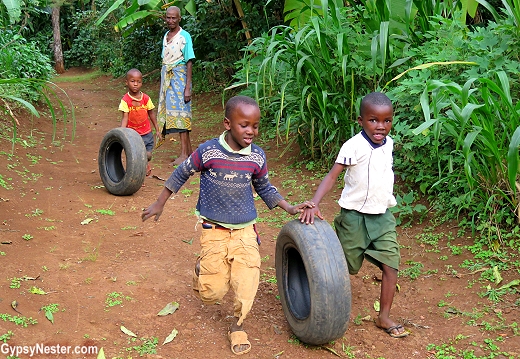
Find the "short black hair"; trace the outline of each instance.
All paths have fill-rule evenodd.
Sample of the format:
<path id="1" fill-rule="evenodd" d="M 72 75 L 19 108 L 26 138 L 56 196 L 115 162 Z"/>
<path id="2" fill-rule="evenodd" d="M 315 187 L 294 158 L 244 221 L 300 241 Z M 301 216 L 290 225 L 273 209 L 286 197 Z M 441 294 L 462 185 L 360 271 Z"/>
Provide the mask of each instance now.
<path id="1" fill-rule="evenodd" d="M 137 73 L 142 77 L 142 75 L 141 71 L 135 68 L 131 68 L 133 69 L 128 70 L 126 74 L 126 78 L 128 78 L 128 76 L 132 73 L 136 72 Z"/>
<path id="2" fill-rule="evenodd" d="M 379 106 L 388 106 L 393 108 L 392 102 L 391 101 L 386 94 L 379 92 L 373 92 L 368 94 L 361 100 L 360 109 L 360 116 L 363 116 L 364 108 L 365 110 L 366 106 L 372 105 Z"/>
<path id="3" fill-rule="evenodd" d="M 250 97 L 246 96 L 234 96 L 227 101 L 225 108 L 225 117 L 229 119 L 231 115 L 231 114 L 236 108 L 238 106 L 241 104 L 253 106 L 259 108 L 258 104 L 255 100 Z"/>

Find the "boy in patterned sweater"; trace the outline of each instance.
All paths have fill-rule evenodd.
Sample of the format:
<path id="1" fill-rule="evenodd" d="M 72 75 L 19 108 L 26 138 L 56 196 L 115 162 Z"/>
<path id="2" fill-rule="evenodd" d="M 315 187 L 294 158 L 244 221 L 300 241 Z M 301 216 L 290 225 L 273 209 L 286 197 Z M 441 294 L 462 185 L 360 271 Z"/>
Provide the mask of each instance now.
<path id="1" fill-rule="evenodd" d="M 194 172 L 200 172 L 200 193 L 196 209 L 202 223 L 201 250 L 194 272 L 194 287 L 204 304 L 214 304 L 220 302 L 231 286 L 235 294 L 234 303 L 234 320 L 228 332 L 232 353 L 237 354 L 244 354 L 250 351 L 251 345 L 243 328 L 243 321 L 251 309 L 259 284 L 260 266 L 261 260 L 254 226 L 257 215 L 253 197 L 252 186 L 266 204 L 271 209 L 277 206 L 294 215 L 311 205 L 307 202 L 293 206 L 286 202 L 269 180 L 265 154 L 261 148 L 253 143 L 254 137 L 258 135 L 260 112 L 258 105 L 253 99 L 243 96 L 235 96 L 226 103 L 224 123 L 225 131 L 221 135 L 202 144 L 171 174 L 157 200 L 142 212 L 143 221 L 153 216 L 158 219 L 168 198 L 179 190 Z"/>
<path id="2" fill-rule="evenodd" d="M 126 75 L 126 84 L 128 91 L 123 97 L 118 108 L 122 113 L 121 127 L 127 127 L 133 129 L 141 135 L 146 148 L 148 164 L 147 165 L 146 176 L 151 175 L 151 170 L 150 161 L 152 157 L 152 151 L 154 147 L 154 138 L 150 124 L 154 125 L 156 136 L 159 140 L 160 133 L 155 112 L 152 110 L 155 108 L 149 96 L 140 91 L 142 84 L 142 73 L 137 69 L 133 68 L 128 71 Z"/>

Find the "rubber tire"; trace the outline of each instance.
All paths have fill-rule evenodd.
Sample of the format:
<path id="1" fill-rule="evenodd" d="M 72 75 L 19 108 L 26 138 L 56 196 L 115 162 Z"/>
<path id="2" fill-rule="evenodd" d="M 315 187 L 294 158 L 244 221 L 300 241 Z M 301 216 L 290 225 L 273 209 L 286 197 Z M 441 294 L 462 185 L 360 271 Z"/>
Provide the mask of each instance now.
<path id="1" fill-rule="evenodd" d="M 342 337 L 347 330 L 351 308 L 351 294 L 350 279 L 347 265 L 343 250 L 335 232 L 327 222 L 316 218 L 314 225 L 306 225 L 297 220 L 290 221 L 283 227 L 278 236 L 276 244 L 275 261 L 278 290 L 283 310 L 290 327 L 293 332 L 302 342 L 313 345 L 321 345 Z"/>
<path id="2" fill-rule="evenodd" d="M 99 171 L 101 179 L 105 187 L 111 194 L 123 196 L 132 194 L 138 191 L 144 182 L 146 174 L 147 158 L 146 149 L 143 141 L 140 135 L 134 130 L 129 128 L 120 127 L 109 130 L 104 137 L 101 143 L 98 157 Z M 125 151 L 126 159 L 126 172 L 121 158 L 123 149 Z"/>

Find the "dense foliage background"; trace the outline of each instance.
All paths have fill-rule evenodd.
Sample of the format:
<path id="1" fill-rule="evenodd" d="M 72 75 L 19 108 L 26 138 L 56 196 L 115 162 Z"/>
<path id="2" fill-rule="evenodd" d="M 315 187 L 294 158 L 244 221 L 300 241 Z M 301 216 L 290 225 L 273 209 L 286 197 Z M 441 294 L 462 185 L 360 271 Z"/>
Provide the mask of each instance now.
<path id="1" fill-rule="evenodd" d="M 223 91 L 225 97 L 240 91 L 258 99 L 263 111 L 264 130 L 283 144 L 292 145 L 297 141 L 310 169 L 323 170 L 332 162 L 341 144 L 359 130 L 355 120 L 360 99 L 369 91 L 385 91 L 395 103 L 395 122 L 392 134 L 396 143 L 394 168 L 400 179 L 397 194 L 399 205 L 394 209 L 399 221 L 408 221 L 412 215 L 419 219 L 433 208 L 438 220 L 457 219 L 461 225 L 481 234 L 492 248 L 514 247 L 518 237 L 519 172 L 518 151 L 520 140 L 519 104 L 520 4 L 519 0 L 448 0 L 442 1 L 396 0 L 322 1 L 300 0 L 222 1 L 193 0 L 175 2 L 183 8 L 183 25 L 193 36 L 197 60 L 194 69 L 195 91 Z M 118 77 L 132 67 L 137 67 L 152 81 L 159 77 L 161 41 L 165 31 L 161 1 L 87 1 L 3 0 L 0 4 L 0 106 L 17 127 L 13 110 L 20 106 L 34 112 L 33 103 L 45 97 L 54 72 L 56 51 L 53 45 L 52 9 L 59 8 L 59 27 L 65 67 L 94 67 Z"/>

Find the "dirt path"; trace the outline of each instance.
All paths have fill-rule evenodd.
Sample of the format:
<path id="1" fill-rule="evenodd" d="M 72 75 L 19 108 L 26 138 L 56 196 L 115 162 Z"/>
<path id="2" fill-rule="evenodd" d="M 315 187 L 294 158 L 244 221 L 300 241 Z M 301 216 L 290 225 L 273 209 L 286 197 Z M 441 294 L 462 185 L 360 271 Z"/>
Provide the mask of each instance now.
<path id="1" fill-rule="evenodd" d="M 95 346 L 103 349 L 107 358 L 181 358 L 232 358 L 226 334 L 230 322 L 231 296 L 227 296 L 221 305 L 205 307 L 192 295 L 191 274 L 199 246 L 194 214 L 199 182 L 193 180 L 169 201 L 159 222 L 140 222 L 140 210 L 156 199 L 162 185 L 160 180 L 147 178 L 144 187 L 132 196 L 116 198 L 105 190 L 99 177 L 97 159 L 100 141 L 106 132 L 119 124 L 118 103 L 124 91 L 122 81 L 102 77 L 80 83 L 61 83 L 75 105 L 78 124 L 76 140 L 51 143 L 51 126 L 39 119 L 31 133 L 28 119 L 20 132 L 23 142 L 17 143 L 15 155 L 10 157 L 5 124 L 0 145 L 0 194 L 0 320 L 0 341 L 5 340 L 0 357 L 8 357 L 5 349 L 26 345 Z M 415 239 L 430 223 L 399 229 L 404 268 L 411 268 L 413 262 L 422 264 L 418 279 L 399 278 L 400 291 L 394 301 L 393 317 L 404 324 L 413 333 L 405 339 L 394 339 L 375 327 L 372 321 L 376 314 L 373 306 L 379 295 L 378 269 L 366 263 L 360 274 L 352 278 L 352 318 L 345 336 L 324 347 L 311 347 L 300 343 L 293 336 L 283 314 L 275 282 L 274 259 L 275 239 L 282 225 L 292 218 L 277 209 L 270 212 L 259 202 L 262 266 L 261 284 L 252 312 L 245 325 L 253 346 L 248 358 L 332 358 L 338 355 L 345 358 L 449 358 L 435 355 L 443 344 L 455 346 L 454 357 L 462 357 L 462 350 L 474 351 L 474 358 L 487 358 L 491 353 L 508 352 L 511 357 L 519 357 L 520 340 L 513 324 L 519 314 L 513 295 L 497 306 L 477 295 L 484 284 L 477 281 L 479 273 L 463 276 L 459 264 L 469 257 L 466 250 L 456 256 L 446 245 L 450 232 L 456 233 L 456 228 L 437 227 L 434 232 L 440 239 L 435 247 Z M 282 149 L 261 138 L 257 142 L 266 149 L 272 181 L 292 202 L 309 198 L 320 179 L 300 165 L 293 165 L 298 159 L 290 154 L 277 158 Z M 220 133 L 220 95 L 195 98 L 195 121 L 192 139 L 194 146 Z M 171 170 L 167 165 L 178 150 L 178 141 L 168 141 L 154 154 L 154 175 L 166 178 Z M 338 189 L 322 206 L 329 223 L 337 210 Z M 173 301 L 181 305 L 174 314 L 162 317 L 156 315 L 166 304 Z M 95 355 L 45 355 L 41 358 L 95 358 Z M 51 309 L 57 303 L 52 324 L 45 316 L 44 306 Z M 174 328 L 179 334 L 171 343 L 161 345 Z M 143 89 L 156 99 L 157 87 L 155 83 Z M 456 237 L 449 243 L 459 247 L 469 243 Z M 122 325 L 136 334 L 135 339 L 120 331 Z M 501 348 L 491 350 L 490 341 Z M 18 313 L 10 306 L 15 299 Z M 156 348 L 156 354 L 145 354 Z M 73 70 L 64 76 L 76 75 Z"/>

